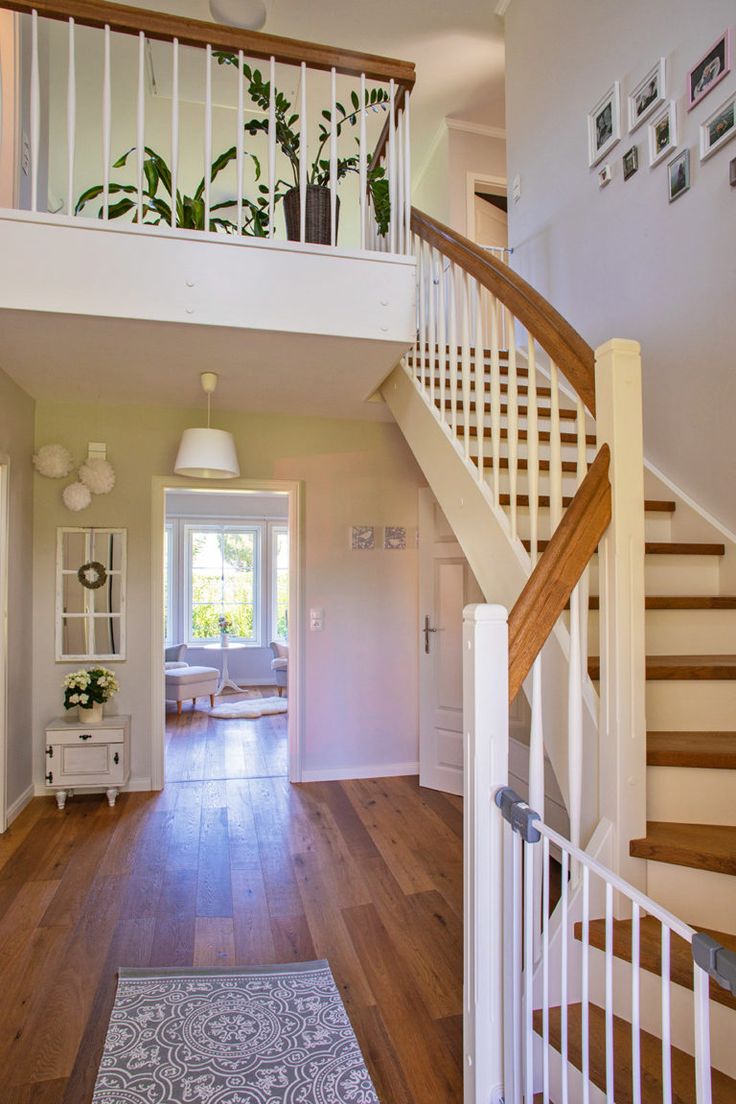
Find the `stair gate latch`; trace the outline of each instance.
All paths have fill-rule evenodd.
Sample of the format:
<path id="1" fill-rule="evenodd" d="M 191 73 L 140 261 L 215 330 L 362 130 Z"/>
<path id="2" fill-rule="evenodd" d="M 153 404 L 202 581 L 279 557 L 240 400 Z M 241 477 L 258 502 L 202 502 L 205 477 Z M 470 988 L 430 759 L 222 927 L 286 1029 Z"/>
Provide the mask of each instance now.
<path id="1" fill-rule="evenodd" d="M 696 932 L 692 940 L 692 953 L 694 962 L 724 989 L 730 990 L 732 995 L 736 997 L 736 951 L 726 948 L 710 936 L 702 932 Z"/>
<path id="2" fill-rule="evenodd" d="M 495 792 L 494 800 L 505 820 L 510 823 L 512 829 L 520 835 L 525 842 L 536 843 L 541 839 L 541 834 L 535 826 L 534 821 L 541 821 L 541 817 L 510 787 L 502 787 Z"/>

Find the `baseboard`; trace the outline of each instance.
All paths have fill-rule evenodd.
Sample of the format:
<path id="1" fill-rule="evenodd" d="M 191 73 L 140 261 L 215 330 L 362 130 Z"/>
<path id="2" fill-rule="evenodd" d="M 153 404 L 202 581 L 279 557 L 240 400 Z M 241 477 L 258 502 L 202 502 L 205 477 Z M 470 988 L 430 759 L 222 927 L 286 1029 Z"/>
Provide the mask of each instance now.
<path id="1" fill-rule="evenodd" d="M 732 543 L 736 543 L 736 534 L 727 526 L 704 508 L 677 484 L 665 474 L 653 463 L 645 458 L 644 465 L 655 477 L 663 482 L 673 493 L 681 498 L 686 505 L 692 509 L 706 522 Z"/>
<path id="2" fill-rule="evenodd" d="M 32 783 L 8 808 L 6 817 L 7 825 L 8 828 L 35 796 L 35 789 Z"/>
<path id="3" fill-rule="evenodd" d="M 351 780 L 418 775 L 419 771 L 418 761 L 410 763 L 399 763 L 349 767 L 333 769 L 313 770 L 303 770 L 302 775 L 302 782 Z"/>

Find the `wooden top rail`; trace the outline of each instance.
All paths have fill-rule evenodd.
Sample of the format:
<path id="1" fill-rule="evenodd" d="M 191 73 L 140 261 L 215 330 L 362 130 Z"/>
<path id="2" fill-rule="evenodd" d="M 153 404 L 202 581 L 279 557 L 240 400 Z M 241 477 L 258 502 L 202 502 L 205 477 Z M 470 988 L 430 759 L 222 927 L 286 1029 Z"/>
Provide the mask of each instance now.
<path id="1" fill-rule="evenodd" d="M 412 88 L 415 82 L 415 66 L 410 62 L 262 33 L 101 0 L 0 0 L 0 7 L 22 13 L 30 13 L 35 9 L 40 17 L 64 21 L 73 18 L 77 24 L 97 28 L 109 26 L 112 31 L 134 35 L 142 32 L 150 39 L 172 41 L 175 37 L 181 45 L 203 48 L 209 45 L 215 50 L 232 51 L 242 50 L 248 58 L 269 59 L 273 56 L 277 62 L 296 64 L 306 63 L 309 68 L 329 71 L 333 66 L 338 73 L 353 76 L 364 74 L 368 79 L 386 82 L 393 78 L 402 88 Z"/>
<path id="2" fill-rule="evenodd" d="M 610 523 L 612 514 L 611 489 L 608 473 L 611 449 L 604 443 L 509 615 L 509 700 L 513 701 L 555 624 L 567 605 L 571 594 Z"/>
<path id="3" fill-rule="evenodd" d="M 552 359 L 580 397 L 591 414 L 595 415 L 595 393 L 594 352 L 568 322 L 533 288 L 507 266 L 498 261 L 484 249 L 418 209 L 412 207 L 411 230 L 476 279 L 504 304 L 525 327 Z"/>

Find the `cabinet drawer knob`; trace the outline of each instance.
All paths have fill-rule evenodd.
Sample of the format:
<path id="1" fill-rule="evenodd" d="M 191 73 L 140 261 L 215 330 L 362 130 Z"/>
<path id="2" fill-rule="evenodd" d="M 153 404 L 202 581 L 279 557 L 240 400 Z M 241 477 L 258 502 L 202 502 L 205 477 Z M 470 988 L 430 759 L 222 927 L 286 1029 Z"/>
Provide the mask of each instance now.
<path id="1" fill-rule="evenodd" d="M 48 784 L 51 785 L 53 782 L 53 772 L 49 772 L 45 777 Z"/>
<path id="2" fill-rule="evenodd" d="M 84 741 L 88 740 L 92 738 L 92 734 L 79 734 L 79 738 Z"/>
<path id="3" fill-rule="evenodd" d="M 115 752 L 113 757 L 113 761 L 115 765 L 119 764 L 120 759 L 119 758 L 119 753 Z"/>

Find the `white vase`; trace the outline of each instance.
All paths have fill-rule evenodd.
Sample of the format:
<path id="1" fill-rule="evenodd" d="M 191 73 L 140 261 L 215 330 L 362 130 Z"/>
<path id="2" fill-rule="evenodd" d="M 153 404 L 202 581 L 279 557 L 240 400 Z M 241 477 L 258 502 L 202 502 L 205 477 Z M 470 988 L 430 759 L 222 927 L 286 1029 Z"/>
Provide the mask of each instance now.
<path id="1" fill-rule="evenodd" d="M 220 638 L 221 648 L 225 648 L 229 646 L 229 635 L 226 633 L 221 633 Z"/>
<path id="2" fill-rule="evenodd" d="M 99 724 L 103 719 L 103 703 L 94 703 L 88 708 L 77 706 L 79 723 L 88 724 Z"/>

